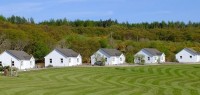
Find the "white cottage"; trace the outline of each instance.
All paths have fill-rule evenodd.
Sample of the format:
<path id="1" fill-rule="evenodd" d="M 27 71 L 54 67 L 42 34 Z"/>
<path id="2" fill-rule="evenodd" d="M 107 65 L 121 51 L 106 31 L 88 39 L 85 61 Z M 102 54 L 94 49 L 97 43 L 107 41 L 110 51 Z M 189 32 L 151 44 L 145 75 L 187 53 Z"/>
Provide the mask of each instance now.
<path id="1" fill-rule="evenodd" d="M 102 58 L 106 59 L 105 60 L 105 65 L 116 65 L 125 63 L 125 55 L 124 57 L 123 53 L 118 50 L 114 49 L 107 49 L 103 48 L 101 49 L 100 49 L 91 56 L 91 62 L 92 66 L 96 61 L 102 61 Z"/>
<path id="2" fill-rule="evenodd" d="M 141 50 L 134 55 L 135 57 L 134 61 L 135 63 L 139 63 L 141 60 L 142 59 L 136 56 L 138 56 L 142 55 L 143 57 L 143 61 L 144 59 L 145 63 L 149 64 L 147 63 L 161 63 L 165 62 L 165 54 L 161 52 L 156 49 L 152 48 L 145 48 Z"/>
<path id="3" fill-rule="evenodd" d="M 45 67 L 51 65 L 57 67 L 68 66 L 72 66 L 81 65 L 82 63 L 82 58 L 80 54 L 76 52 L 71 49 L 65 49 L 57 48 L 55 49 L 43 58 L 45 58 Z"/>
<path id="4" fill-rule="evenodd" d="M 35 60 L 33 56 L 28 54 L 27 53 L 23 51 L 11 50 L 7 50 L 3 52 L 0 56 L 0 65 L 3 66 L 10 66 L 15 67 L 22 70 L 23 69 L 27 69 L 34 68 L 35 66 Z"/>
<path id="5" fill-rule="evenodd" d="M 184 63 L 193 63 L 200 62 L 200 52 L 198 52 L 190 48 L 185 48 L 179 52 L 174 56 L 176 56 L 176 60 L 179 62 Z"/>

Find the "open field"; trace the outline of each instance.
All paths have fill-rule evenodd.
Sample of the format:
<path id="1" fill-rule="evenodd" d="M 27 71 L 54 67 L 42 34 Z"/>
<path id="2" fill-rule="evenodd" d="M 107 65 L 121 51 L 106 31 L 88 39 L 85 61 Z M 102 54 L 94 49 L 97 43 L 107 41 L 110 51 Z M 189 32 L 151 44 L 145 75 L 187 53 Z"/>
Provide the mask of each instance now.
<path id="1" fill-rule="evenodd" d="M 183 65 L 166 65 L 150 66 L 128 67 L 77 67 L 59 68 L 39 70 L 27 72 L 20 72 L 20 77 L 8 77 L 0 76 L 0 95 L 200 95 L 200 65 L 187 65 L 181 64 Z"/>

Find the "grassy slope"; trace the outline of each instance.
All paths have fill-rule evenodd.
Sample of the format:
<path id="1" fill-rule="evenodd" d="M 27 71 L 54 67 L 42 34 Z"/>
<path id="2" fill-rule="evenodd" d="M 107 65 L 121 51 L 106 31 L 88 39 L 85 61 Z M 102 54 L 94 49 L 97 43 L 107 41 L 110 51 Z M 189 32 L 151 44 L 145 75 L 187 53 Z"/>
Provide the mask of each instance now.
<path id="1" fill-rule="evenodd" d="M 91 95 L 113 95 L 117 94 L 122 95 L 178 95 L 200 95 L 200 65 L 163 65 L 161 66 L 153 66 L 131 67 L 98 67 L 94 68 L 86 67 L 71 67 L 67 68 L 51 69 L 36 71 L 24 72 L 20 73 L 20 77 L 15 78 L 9 77 L 0 76 L 0 95 L 86 95 L 84 94 Z"/>

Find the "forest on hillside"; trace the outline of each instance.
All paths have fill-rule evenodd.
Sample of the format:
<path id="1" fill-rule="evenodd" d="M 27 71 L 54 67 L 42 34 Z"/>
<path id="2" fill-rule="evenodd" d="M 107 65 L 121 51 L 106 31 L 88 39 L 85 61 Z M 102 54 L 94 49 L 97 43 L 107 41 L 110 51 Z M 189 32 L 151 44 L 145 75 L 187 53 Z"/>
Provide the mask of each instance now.
<path id="1" fill-rule="evenodd" d="M 17 16 L 5 17 L 1 15 L 0 18 L 0 52 L 11 49 L 18 50 L 23 50 L 32 55 L 39 60 L 42 60 L 44 56 L 52 50 L 57 47 L 65 48 L 69 48 L 80 53 L 82 55 L 84 63 L 89 63 L 91 55 L 100 48 L 115 48 L 123 52 L 126 56 L 126 61 L 132 64 L 134 56 L 133 55 L 143 48 L 156 48 L 162 52 L 166 53 L 166 61 L 176 61 L 174 55 L 182 49 L 186 47 L 192 48 L 200 52 L 200 22 L 190 22 L 186 23 L 182 22 L 171 22 L 173 21 L 165 22 L 166 21 L 147 23 L 148 22 L 140 23 L 132 23 L 126 22 L 120 23 L 116 20 L 111 20 L 113 19 L 95 21 L 91 20 L 80 20 L 70 21 L 65 18 L 61 19 L 51 19 L 47 21 L 36 23 L 32 17 L 28 19 L 23 17 Z"/>

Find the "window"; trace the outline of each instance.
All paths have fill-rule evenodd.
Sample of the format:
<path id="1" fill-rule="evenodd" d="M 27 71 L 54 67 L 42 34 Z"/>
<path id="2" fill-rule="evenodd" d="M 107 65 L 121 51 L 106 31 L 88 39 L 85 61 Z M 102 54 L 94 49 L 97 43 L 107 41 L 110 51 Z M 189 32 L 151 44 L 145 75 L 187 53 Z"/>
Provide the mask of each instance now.
<path id="1" fill-rule="evenodd" d="M 32 61 L 30 61 L 30 65 L 32 66 Z M 23 63 L 22 62 L 22 64 L 23 64 Z"/>
<path id="2" fill-rule="evenodd" d="M 77 58 L 77 62 L 79 62 L 79 58 Z"/>
<path id="3" fill-rule="evenodd" d="M 192 58 L 192 56 L 189 57 Z"/>
<path id="4" fill-rule="evenodd" d="M 12 61 L 12 66 L 14 66 L 14 61 Z"/>
<path id="5" fill-rule="evenodd" d="M 113 58 L 113 61 L 115 61 L 115 58 Z"/>
<path id="6" fill-rule="evenodd" d="M 148 60 L 150 60 L 150 57 L 148 57 Z"/>
<path id="7" fill-rule="evenodd" d="M 182 56 L 180 56 L 180 59 L 182 59 Z"/>
<path id="8" fill-rule="evenodd" d="M 61 63 L 63 63 L 63 58 L 59 59 L 61 60 Z"/>
<path id="9" fill-rule="evenodd" d="M 106 63 L 107 62 L 107 58 L 105 58 Z"/>
<path id="10" fill-rule="evenodd" d="M 120 58 L 120 61 L 122 61 L 122 58 Z"/>
<path id="11" fill-rule="evenodd" d="M 69 58 L 69 63 L 71 63 L 71 58 Z"/>
<path id="12" fill-rule="evenodd" d="M 2 61 L 0 61 L 0 66 L 2 66 Z"/>
<path id="13" fill-rule="evenodd" d="M 52 59 L 50 59 L 50 63 L 52 63 Z"/>
<path id="14" fill-rule="evenodd" d="M 142 58 L 138 57 L 138 61 L 141 61 L 141 59 Z"/>

